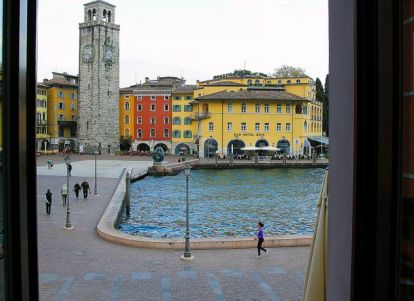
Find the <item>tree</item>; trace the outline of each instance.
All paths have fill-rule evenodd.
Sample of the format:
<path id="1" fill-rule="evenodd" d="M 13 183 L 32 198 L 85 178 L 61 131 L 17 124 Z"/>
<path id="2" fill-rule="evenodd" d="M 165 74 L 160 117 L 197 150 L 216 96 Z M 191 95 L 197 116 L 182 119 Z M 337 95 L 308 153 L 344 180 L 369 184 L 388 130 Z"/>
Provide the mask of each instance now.
<path id="1" fill-rule="evenodd" d="M 323 102 L 323 131 L 325 131 L 327 136 L 329 136 L 329 74 L 326 75 L 325 84 L 325 88 Z"/>
<path id="2" fill-rule="evenodd" d="M 306 76 L 305 71 L 306 70 L 302 68 L 285 65 L 282 66 L 274 69 L 273 76 L 278 77 L 302 77 Z"/>
<path id="3" fill-rule="evenodd" d="M 324 87 L 323 86 L 320 79 L 318 78 L 317 77 L 315 82 L 316 90 L 316 100 L 317 100 L 323 103 L 325 95 Z"/>

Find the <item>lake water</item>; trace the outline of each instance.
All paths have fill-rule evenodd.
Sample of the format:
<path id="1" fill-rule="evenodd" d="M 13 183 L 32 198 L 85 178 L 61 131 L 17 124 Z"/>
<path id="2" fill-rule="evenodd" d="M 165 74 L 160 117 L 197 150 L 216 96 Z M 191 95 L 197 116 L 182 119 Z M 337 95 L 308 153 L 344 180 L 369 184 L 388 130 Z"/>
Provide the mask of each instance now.
<path id="1" fill-rule="evenodd" d="M 262 221 L 265 225 L 265 234 L 312 234 L 317 212 L 317 203 L 326 169 L 281 169 L 199 170 L 192 170 L 189 179 L 190 223 L 190 234 L 192 238 L 206 237 L 239 237 L 254 236 L 257 222 Z M 164 237 L 171 238 L 185 236 L 185 177 L 183 172 L 175 176 L 157 177 L 149 177 L 131 184 L 130 190 L 131 200 L 131 210 L 129 218 L 124 212 L 120 220 L 119 229 L 130 234 L 157 238 Z"/>

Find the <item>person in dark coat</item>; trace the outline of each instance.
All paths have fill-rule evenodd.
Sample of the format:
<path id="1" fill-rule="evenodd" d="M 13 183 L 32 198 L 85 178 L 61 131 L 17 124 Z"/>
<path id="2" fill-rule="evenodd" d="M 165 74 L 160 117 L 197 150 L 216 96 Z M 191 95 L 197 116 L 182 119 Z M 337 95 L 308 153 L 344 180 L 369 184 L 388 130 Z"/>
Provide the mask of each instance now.
<path id="1" fill-rule="evenodd" d="M 67 169 L 68 167 L 68 175 L 71 176 L 72 166 L 71 164 L 68 164 Z"/>
<path id="2" fill-rule="evenodd" d="M 46 196 L 46 214 L 50 215 L 51 206 L 52 202 L 52 194 L 50 190 L 51 189 L 47 189 Z"/>
<path id="3" fill-rule="evenodd" d="M 74 192 L 75 190 L 76 200 L 78 200 L 79 194 L 80 189 L 81 191 L 81 187 L 77 181 L 76 184 L 73 186 Z"/>
<path id="4" fill-rule="evenodd" d="M 90 194 L 90 189 L 89 184 L 86 180 L 85 178 L 84 180 L 81 184 L 81 187 L 83 191 L 84 199 L 87 199 L 88 195 L 88 191 Z"/>

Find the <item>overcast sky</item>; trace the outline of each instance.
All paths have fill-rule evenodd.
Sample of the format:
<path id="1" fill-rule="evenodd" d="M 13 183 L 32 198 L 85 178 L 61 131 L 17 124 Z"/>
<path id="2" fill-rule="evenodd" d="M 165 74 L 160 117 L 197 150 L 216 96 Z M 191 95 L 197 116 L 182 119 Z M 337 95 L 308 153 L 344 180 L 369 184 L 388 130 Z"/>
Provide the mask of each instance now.
<path id="1" fill-rule="evenodd" d="M 328 0 L 130 0 L 107 0 L 116 6 L 116 18 L 115 23 L 121 25 L 120 38 L 120 87 L 128 86 L 141 81 L 146 77 L 154 78 L 167 75 L 182 76 L 190 83 L 211 78 L 214 75 L 231 72 L 235 69 L 247 69 L 271 74 L 273 69 L 284 64 L 301 67 L 313 78 L 320 77 L 323 83 L 328 70 Z M 78 0 L 38 0 L 38 80 L 52 77 L 52 71 L 78 74 L 79 23 L 83 21 L 83 4 L 92 1 Z"/>

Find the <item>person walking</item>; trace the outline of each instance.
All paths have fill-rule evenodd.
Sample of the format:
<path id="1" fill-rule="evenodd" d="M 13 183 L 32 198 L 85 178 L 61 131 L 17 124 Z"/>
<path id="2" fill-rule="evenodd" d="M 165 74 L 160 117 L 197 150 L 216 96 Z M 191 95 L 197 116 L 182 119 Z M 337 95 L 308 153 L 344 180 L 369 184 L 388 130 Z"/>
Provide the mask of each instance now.
<path id="1" fill-rule="evenodd" d="M 263 250 L 267 254 L 271 253 L 270 252 L 263 248 L 262 245 L 264 241 L 264 232 L 263 227 L 264 229 L 264 224 L 261 222 L 260 221 L 257 225 L 258 230 L 257 231 L 256 237 L 253 239 L 258 240 L 257 248 L 258 250 L 258 258 L 261 258 L 261 250 Z"/>
<path id="2" fill-rule="evenodd" d="M 68 188 L 66 184 L 63 184 L 61 190 L 62 199 L 63 205 L 64 207 L 66 204 L 66 203 L 68 192 Z"/>
<path id="3" fill-rule="evenodd" d="M 80 189 L 81 191 L 81 187 L 77 181 L 76 183 L 73 187 L 75 192 L 76 198 L 76 200 L 78 200 L 79 194 Z"/>
<path id="4" fill-rule="evenodd" d="M 47 161 L 48 170 L 51 170 L 53 166 L 53 161 L 50 157 Z"/>
<path id="5" fill-rule="evenodd" d="M 84 180 L 81 184 L 81 187 L 83 191 L 84 199 L 87 199 L 88 195 L 88 192 L 91 193 L 90 190 L 89 184 L 86 180 L 85 178 Z"/>
<path id="6" fill-rule="evenodd" d="M 46 214 L 50 215 L 52 200 L 52 194 L 50 190 L 51 189 L 47 189 L 46 196 L 46 201 L 45 199 L 46 205 Z"/>
<path id="7" fill-rule="evenodd" d="M 71 176 L 72 165 L 69 163 L 67 169 L 68 167 L 68 175 Z"/>

